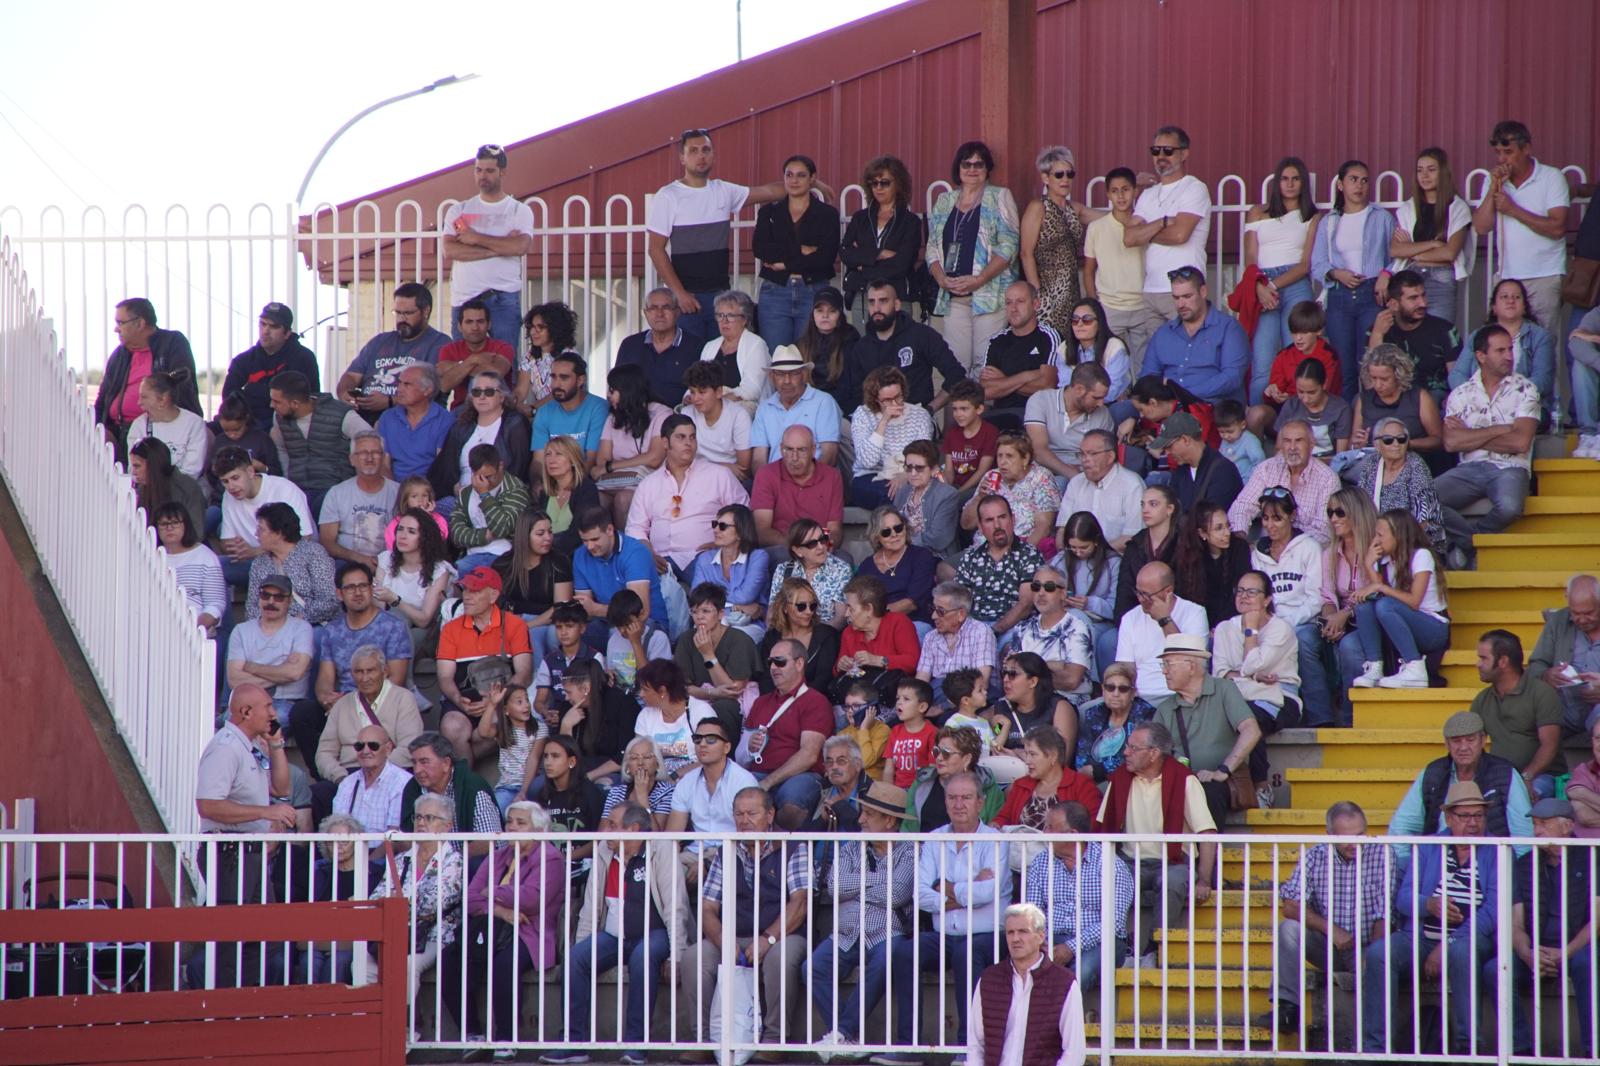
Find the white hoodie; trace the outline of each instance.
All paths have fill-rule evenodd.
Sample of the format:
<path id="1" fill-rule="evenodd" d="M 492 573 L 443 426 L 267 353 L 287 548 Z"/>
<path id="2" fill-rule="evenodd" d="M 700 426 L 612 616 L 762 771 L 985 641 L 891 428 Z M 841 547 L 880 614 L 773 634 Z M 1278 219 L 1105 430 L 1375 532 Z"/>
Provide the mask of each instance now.
<path id="1" fill-rule="evenodd" d="M 1277 561 L 1258 545 L 1251 550 L 1252 565 L 1269 576 L 1273 590 L 1275 615 L 1292 625 L 1297 626 L 1318 616 L 1321 608 L 1321 589 L 1324 577 L 1323 548 L 1311 533 L 1301 533 L 1292 538 Z"/>

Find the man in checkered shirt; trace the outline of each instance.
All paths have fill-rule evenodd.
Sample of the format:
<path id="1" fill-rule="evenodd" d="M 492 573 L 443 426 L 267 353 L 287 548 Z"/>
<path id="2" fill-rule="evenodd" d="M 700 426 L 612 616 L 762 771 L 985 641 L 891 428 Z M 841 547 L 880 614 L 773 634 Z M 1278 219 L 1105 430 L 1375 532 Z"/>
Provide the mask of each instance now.
<path id="1" fill-rule="evenodd" d="M 1386 934 L 1394 881 L 1393 857 L 1381 844 L 1319 845 L 1306 849 L 1290 878 L 1279 889 L 1282 916 L 1275 940 L 1277 981 L 1276 1012 L 1257 1020 L 1258 1025 L 1276 1024 L 1279 1032 L 1298 1031 L 1300 1007 L 1301 942 L 1305 944 L 1305 963 L 1327 971 L 1331 939 L 1335 968 L 1357 973 L 1361 949 Z M 1343 800 L 1328 809 L 1325 824 L 1328 835 L 1356 837 L 1367 834 L 1367 820 L 1361 806 Z"/>
<path id="2" fill-rule="evenodd" d="M 1047 918 L 1048 952 L 1053 962 L 1074 969 L 1083 985 L 1094 986 L 1100 970 L 1102 867 L 1108 856 L 1098 841 L 1087 844 L 1058 838 L 1032 860 L 1026 872 L 1024 900 L 1043 910 Z M 1044 832 L 1052 836 L 1088 833 L 1092 827 L 1089 812 L 1081 803 L 1070 801 L 1051 807 L 1045 814 Z M 1108 858 L 1114 865 L 1114 896 L 1115 936 L 1120 939 L 1127 937 L 1129 913 L 1134 901 L 1134 884 L 1131 869 L 1112 852 Z"/>

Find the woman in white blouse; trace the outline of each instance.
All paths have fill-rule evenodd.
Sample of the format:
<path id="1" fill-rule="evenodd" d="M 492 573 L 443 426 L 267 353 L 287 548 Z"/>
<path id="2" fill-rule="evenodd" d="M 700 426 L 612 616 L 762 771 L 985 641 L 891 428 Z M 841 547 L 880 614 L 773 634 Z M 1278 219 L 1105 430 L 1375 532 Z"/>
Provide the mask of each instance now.
<path id="1" fill-rule="evenodd" d="M 754 329 L 755 305 L 748 295 L 737 289 L 716 296 L 714 310 L 719 336 L 707 341 L 701 353 L 701 361 L 714 363 L 723 371 L 725 397 L 737 400 L 753 417 L 758 404 L 769 389 L 768 368 L 771 357 L 767 344 Z"/>
<path id="2" fill-rule="evenodd" d="M 448 561 L 448 549 L 429 513 L 413 508 L 404 512 L 395 520 L 393 549 L 380 553 L 374 583 L 373 596 L 384 608 L 400 614 L 410 626 L 414 652 L 420 649 L 440 617 L 440 609 L 449 585 L 456 575 L 455 567 Z"/>
<path id="3" fill-rule="evenodd" d="M 904 448 L 913 441 L 934 439 L 932 417 L 923 407 L 906 402 L 907 380 L 898 367 L 876 367 L 866 376 L 863 386 L 863 403 L 851 415 L 851 429 L 854 452 L 852 502 L 854 506 L 869 509 L 890 501 L 906 483 Z"/>
<path id="4" fill-rule="evenodd" d="M 1390 238 L 1389 252 L 1394 258 L 1392 271 L 1409 268 L 1423 274 L 1428 313 L 1456 324 L 1458 283 L 1471 275 L 1476 257 L 1476 241 L 1470 230 L 1471 207 L 1457 192 L 1447 154 L 1442 148 L 1425 148 L 1417 158 L 1413 196 L 1401 204 L 1396 211 L 1397 225 Z"/>
<path id="5" fill-rule="evenodd" d="M 1281 159 L 1267 187 L 1265 202 L 1250 209 L 1244 227 L 1244 264 L 1257 266 L 1263 278 L 1258 282 L 1256 295 L 1262 310 L 1252 342 L 1252 361 L 1248 393 L 1250 404 L 1261 404 L 1275 356 L 1292 342 L 1288 324 L 1289 311 L 1298 302 L 1314 299 L 1309 274 L 1316 215 L 1308 169 L 1301 159 L 1292 156 Z"/>
<path id="6" fill-rule="evenodd" d="M 1298 725 L 1302 714 L 1299 699 L 1299 651 L 1295 627 L 1275 614 L 1271 579 L 1261 570 L 1251 569 L 1238 576 L 1233 593 L 1237 614 L 1221 622 L 1213 632 L 1213 676 L 1232 680 L 1248 703 L 1265 736 Z M 1249 762 L 1259 807 L 1270 808 L 1273 801 L 1266 744 L 1260 743 L 1251 753 Z"/>
<path id="7" fill-rule="evenodd" d="M 139 401 L 145 413 L 131 424 L 127 440 L 134 442 L 153 436 L 165 443 L 170 451 L 173 466 L 190 478 L 198 479 L 202 476 L 210 441 L 210 432 L 201 416 L 178 406 L 177 380 L 174 375 L 154 371 L 144 378 L 139 387 Z"/>

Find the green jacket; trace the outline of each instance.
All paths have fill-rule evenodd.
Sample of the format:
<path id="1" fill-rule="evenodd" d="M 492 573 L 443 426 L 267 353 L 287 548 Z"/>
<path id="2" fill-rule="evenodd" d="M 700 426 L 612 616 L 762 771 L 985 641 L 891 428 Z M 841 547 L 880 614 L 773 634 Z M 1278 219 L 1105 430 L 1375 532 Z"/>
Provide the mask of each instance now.
<path id="1" fill-rule="evenodd" d="M 476 490 L 469 484 L 457 492 L 457 504 L 449 519 L 450 541 L 459 548 L 468 549 L 480 547 L 496 539 L 508 539 L 513 536 L 518 516 L 531 509 L 531 498 L 526 484 L 510 473 L 505 473 L 500 493 L 482 499 L 481 506 L 486 524 L 484 528 L 474 527 L 470 516 L 469 503 Z"/>
<path id="2" fill-rule="evenodd" d="M 902 832 L 920 832 L 922 806 L 926 801 L 936 774 L 934 767 L 923 767 L 918 772 L 907 792 L 906 803 L 908 814 L 902 823 Z M 976 766 L 974 770 L 982 788 L 982 803 L 978 820 L 986 825 L 992 821 L 1003 805 L 1005 792 L 998 784 L 992 772 L 984 766 Z"/>
<path id="3" fill-rule="evenodd" d="M 494 797 L 486 781 L 471 770 L 466 760 L 456 759 L 453 764 L 451 787 L 456 805 L 455 832 L 473 832 L 475 811 L 478 793 L 488 793 L 492 802 Z M 404 832 L 414 832 L 414 807 L 423 790 L 414 777 L 403 789 L 400 829 Z"/>

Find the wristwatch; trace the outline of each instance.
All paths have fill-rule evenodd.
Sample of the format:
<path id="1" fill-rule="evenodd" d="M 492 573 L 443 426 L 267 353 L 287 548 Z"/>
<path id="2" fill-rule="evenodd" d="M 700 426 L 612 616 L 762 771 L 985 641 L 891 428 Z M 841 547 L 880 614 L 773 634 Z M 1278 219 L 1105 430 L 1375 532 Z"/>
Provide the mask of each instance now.
<path id="1" fill-rule="evenodd" d="M 714 669 L 717 664 L 715 659 L 704 659 L 704 666 L 708 671 Z"/>
<path id="2" fill-rule="evenodd" d="M 1154 620 L 1158 627 L 1164 627 L 1171 623 L 1171 618 L 1169 615 L 1168 617 L 1155 619 Z"/>
<path id="3" fill-rule="evenodd" d="M 769 947 L 776 946 L 778 942 L 776 936 L 769 933 L 765 937 L 765 941 Z"/>
<path id="4" fill-rule="evenodd" d="M 286 742 L 282 741 L 276 742 L 269 742 L 269 747 L 273 750 L 282 750 L 286 748 Z"/>

